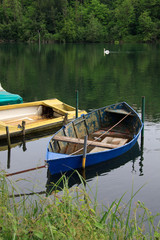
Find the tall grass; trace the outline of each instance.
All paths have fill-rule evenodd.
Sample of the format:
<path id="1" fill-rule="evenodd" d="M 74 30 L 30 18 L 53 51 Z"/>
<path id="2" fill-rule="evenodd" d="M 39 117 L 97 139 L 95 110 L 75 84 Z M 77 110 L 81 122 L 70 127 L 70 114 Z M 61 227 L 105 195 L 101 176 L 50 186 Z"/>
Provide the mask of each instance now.
<path id="1" fill-rule="evenodd" d="M 81 187 L 73 187 L 69 190 L 68 183 L 69 179 L 64 176 L 56 183 L 53 184 L 53 188 L 47 196 L 38 195 L 38 199 L 30 202 L 27 197 L 21 196 L 17 199 L 14 195 L 18 190 L 12 182 L 6 179 L 4 174 L 0 174 L 0 239 L 27 239 L 56 239 L 54 240 L 62 239 L 67 240 L 82 239 L 86 240 L 105 239 L 118 239 L 122 240 L 127 239 L 160 239 L 159 225 L 155 226 L 154 221 L 155 216 L 153 216 L 143 203 L 137 202 L 133 211 L 131 211 L 131 205 L 135 194 L 132 194 L 130 201 L 126 204 L 123 203 L 123 195 L 118 201 L 114 201 L 109 207 L 103 206 L 101 212 L 96 200 L 92 201 L 86 191 L 84 180 L 79 176 L 82 181 Z M 62 192 L 58 190 L 59 186 L 63 180 L 63 187 Z M 148 226 L 148 230 L 145 229 L 146 223 Z M 138 215 L 140 211 L 142 215 Z"/>

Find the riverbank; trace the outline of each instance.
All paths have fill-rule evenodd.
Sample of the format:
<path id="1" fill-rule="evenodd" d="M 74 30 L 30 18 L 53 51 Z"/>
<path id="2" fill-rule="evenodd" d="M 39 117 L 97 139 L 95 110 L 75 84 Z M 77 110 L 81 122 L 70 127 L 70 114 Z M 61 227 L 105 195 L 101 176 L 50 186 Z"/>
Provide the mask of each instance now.
<path id="1" fill-rule="evenodd" d="M 90 194 L 86 192 L 85 182 L 79 174 L 79 177 L 81 181 L 81 187 L 73 187 L 69 190 L 68 183 L 68 179 L 63 176 L 58 182 L 59 183 L 53 185 L 54 191 L 50 188 L 50 192 L 43 195 L 34 195 L 37 197 L 29 201 L 28 196 L 19 195 L 18 199 L 17 196 L 18 190 L 15 183 L 6 178 L 4 174 L 0 174 L 0 180 L 0 231 L 0 238 L 3 239 L 82 239 L 134 239 L 152 239 L 153 235 L 158 240 L 160 236 L 158 225 L 154 225 L 155 216 L 153 216 L 143 203 L 139 202 L 136 203 L 133 212 L 131 209 L 133 204 L 132 199 L 140 189 L 136 193 L 132 194 L 130 201 L 124 205 L 123 200 L 123 195 L 118 201 L 114 201 L 110 206 L 99 206 L 95 196 L 93 196 L 94 202 L 90 199 Z M 56 190 L 62 180 L 64 188 L 60 191 Z"/>

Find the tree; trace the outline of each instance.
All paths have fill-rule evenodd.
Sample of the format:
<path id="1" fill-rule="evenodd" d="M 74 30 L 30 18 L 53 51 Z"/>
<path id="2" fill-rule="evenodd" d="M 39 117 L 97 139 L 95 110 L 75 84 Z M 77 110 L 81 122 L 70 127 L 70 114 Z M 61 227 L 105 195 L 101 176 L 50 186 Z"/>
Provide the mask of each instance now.
<path id="1" fill-rule="evenodd" d="M 121 5 L 116 8 L 114 12 L 115 14 L 115 19 L 118 32 L 119 38 L 122 39 L 130 34 L 135 34 L 135 25 L 136 27 L 135 18 L 135 13 L 134 8 L 132 4 L 132 0 L 124 0 Z"/>
<path id="2" fill-rule="evenodd" d="M 141 35 L 142 41 L 148 42 L 146 41 L 151 41 L 155 38 L 157 34 L 156 33 L 156 24 L 154 23 L 149 15 L 148 11 L 145 11 L 140 15 L 139 20 L 139 34 Z"/>
<path id="3" fill-rule="evenodd" d="M 90 42 L 98 42 L 102 40 L 103 38 L 103 28 L 101 24 L 98 20 L 99 19 L 95 18 L 93 14 L 90 17 L 90 19 L 88 25 L 86 27 L 86 40 Z"/>

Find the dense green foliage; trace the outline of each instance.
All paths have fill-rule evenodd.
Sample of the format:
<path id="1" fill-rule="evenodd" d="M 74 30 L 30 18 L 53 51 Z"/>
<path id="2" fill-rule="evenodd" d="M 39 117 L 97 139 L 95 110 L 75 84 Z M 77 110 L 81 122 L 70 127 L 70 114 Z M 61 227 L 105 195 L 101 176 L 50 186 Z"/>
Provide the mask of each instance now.
<path id="1" fill-rule="evenodd" d="M 39 40 L 44 41 L 73 42 L 95 42 L 134 41 L 149 42 L 158 41 L 160 38 L 160 0 L 115 0 L 111 1 L 107 0 L 32 0 L 0 0 L 0 40 L 11 41 L 37 41 Z"/>

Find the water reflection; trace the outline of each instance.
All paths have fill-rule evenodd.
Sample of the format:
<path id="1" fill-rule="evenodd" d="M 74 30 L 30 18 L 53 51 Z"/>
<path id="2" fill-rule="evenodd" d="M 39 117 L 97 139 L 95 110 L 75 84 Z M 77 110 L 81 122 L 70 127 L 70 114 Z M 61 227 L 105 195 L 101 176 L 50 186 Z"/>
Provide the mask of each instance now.
<path id="1" fill-rule="evenodd" d="M 1 146 L 0 147 L 0 151 L 2 151 L 6 150 L 7 152 L 7 169 L 10 169 L 11 163 L 11 151 L 12 151 L 11 149 L 17 146 L 21 147 L 20 148 L 22 147 L 23 151 L 26 151 L 27 150 L 26 145 L 26 141 L 24 136 L 21 141 L 19 141 L 16 143 L 14 143 L 9 146 L 6 144 L 5 144 Z"/>
<path id="2" fill-rule="evenodd" d="M 140 165 L 139 172 L 139 176 L 143 175 L 143 163 L 142 165 L 143 153 L 142 148 L 140 148 L 138 142 L 137 142 L 132 149 L 125 154 L 117 158 L 95 165 L 88 167 L 84 170 L 80 169 L 76 171 L 69 171 L 62 175 L 60 174 L 51 175 L 48 169 L 45 171 L 47 175 L 46 177 L 47 181 L 46 184 L 45 189 L 38 191 L 38 189 L 33 191 L 29 191 L 25 193 L 21 193 L 15 194 L 15 197 L 19 197 L 25 195 L 31 195 L 31 196 L 38 193 L 39 194 L 49 195 L 54 191 L 63 189 L 65 183 L 66 185 L 66 182 L 69 188 L 70 188 L 75 185 L 85 184 L 90 182 L 97 176 L 107 176 L 108 173 L 116 169 L 121 167 L 131 161 L 132 162 L 131 169 L 131 173 L 136 172 L 135 169 L 135 162 L 139 160 L 139 167 Z M 34 174 L 38 171 L 38 169 L 46 168 L 46 166 L 45 165 L 37 167 L 21 170 L 14 173 L 7 174 L 7 176 L 11 176 L 16 175 L 18 176 L 27 172 Z"/>
<path id="3" fill-rule="evenodd" d="M 59 174 L 51 175 L 48 169 L 47 175 L 46 192 L 49 194 L 53 191 L 58 189 L 59 190 L 63 189 L 65 183 L 64 179 L 67 179 L 68 187 L 70 188 L 75 184 L 79 185 L 82 183 L 82 179 L 86 179 L 86 182 L 92 181 L 93 178 L 97 176 L 102 176 L 106 175 L 111 171 L 120 167 L 131 161 L 133 162 L 132 167 L 132 172 L 135 171 L 134 166 L 134 164 L 138 157 L 142 155 L 141 149 L 140 148 L 138 142 L 136 142 L 132 149 L 125 154 L 119 157 L 102 163 L 87 167 L 85 171 L 81 169 L 76 171 L 69 171 L 62 175 L 63 174 Z M 139 163 L 140 167 L 139 171 L 141 176 L 143 170 L 143 164 Z M 141 158 L 140 157 L 140 162 L 141 162 Z"/>
<path id="4" fill-rule="evenodd" d="M 144 175 L 143 172 L 143 165 L 144 155 L 143 157 L 144 151 L 144 138 L 141 134 L 141 151 L 140 160 L 139 164 L 140 168 L 139 170 L 140 172 L 139 176 L 143 176 Z"/>
<path id="5" fill-rule="evenodd" d="M 12 149 L 8 148 L 8 153 L 7 157 L 8 155 L 7 160 L 7 169 L 10 169 L 10 160 L 11 150 Z"/>
<path id="6" fill-rule="evenodd" d="M 156 117 L 160 118 L 160 116 L 156 116 L 160 109 L 159 101 L 160 101 L 159 89 L 160 49 L 159 45 L 141 44 L 128 44 L 112 45 L 108 46 L 112 54 L 110 54 L 104 57 L 103 52 L 104 44 L 47 44 L 41 46 L 41 52 L 39 55 L 39 44 L 32 45 L 20 44 L 0 44 L 0 62 L 1 68 L 5 70 L 0 72 L 0 79 L 5 88 L 10 90 L 23 96 L 24 101 L 30 101 L 39 100 L 56 97 L 69 104 L 74 106 L 75 102 L 74 95 L 75 89 L 79 89 L 81 95 L 81 99 L 80 103 L 83 109 L 96 108 L 104 106 L 104 102 L 109 104 L 125 100 L 130 104 L 135 103 L 140 107 L 140 100 L 142 95 L 146 96 L 147 104 L 147 112 L 151 115 L 152 119 Z"/>
<path id="7" fill-rule="evenodd" d="M 27 143 L 33 141 L 35 141 L 42 138 L 51 136 L 55 133 L 54 132 L 58 130 L 59 128 L 55 129 L 48 130 L 43 132 L 26 135 L 20 136 L 22 137 L 12 138 L 10 146 L 8 145 L 7 140 L 0 140 L 0 151 L 7 151 L 7 169 L 10 169 L 11 164 L 12 152 L 12 148 L 14 148 L 18 146 L 23 152 L 27 151 Z"/>

